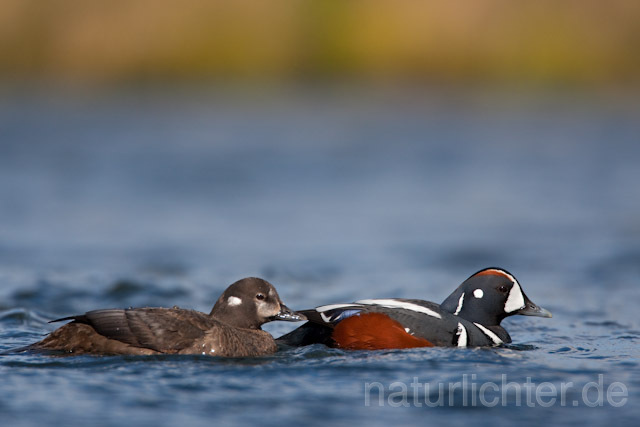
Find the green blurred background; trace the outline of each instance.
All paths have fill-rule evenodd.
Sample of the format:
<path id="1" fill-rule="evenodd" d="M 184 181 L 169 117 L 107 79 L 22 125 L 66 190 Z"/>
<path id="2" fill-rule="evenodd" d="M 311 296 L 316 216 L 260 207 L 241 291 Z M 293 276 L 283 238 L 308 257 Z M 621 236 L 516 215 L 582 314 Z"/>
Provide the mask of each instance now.
<path id="1" fill-rule="evenodd" d="M 77 82 L 88 84 L 113 84 L 163 81 L 241 81 L 264 82 L 348 79 L 365 81 L 510 82 L 529 84 L 604 85 L 637 83 L 640 75 L 640 0 L 589 0 L 520 2 L 509 0 L 426 2 L 403 0 L 294 0 L 176 1 L 151 0 L 0 0 L 0 77 L 5 83 L 18 81 Z"/>

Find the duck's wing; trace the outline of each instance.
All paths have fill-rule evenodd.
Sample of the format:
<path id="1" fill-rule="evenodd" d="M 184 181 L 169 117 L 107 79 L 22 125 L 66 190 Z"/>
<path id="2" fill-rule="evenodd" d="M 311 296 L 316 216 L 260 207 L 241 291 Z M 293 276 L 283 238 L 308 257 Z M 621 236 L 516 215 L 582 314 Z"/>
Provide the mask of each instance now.
<path id="1" fill-rule="evenodd" d="M 366 310 L 366 307 L 360 304 L 354 303 L 340 303 L 338 304 L 331 304 L 317 307 L 313 309 L 301 310 L 297 312 L 304 314 L 311 323 L 313 323 L 331 328 L 335 327 L 338 323 L 347 318 L 360 313 L 361 311 Z"/>
<path id="2" fill-rule="evenodd" d="M 83 315 L 67 317 L 56 321 L 68 320 L 89 325 L 99 334 L 107 338 L 119 341 L 133 346 L 152 349 L 161 352 L 173 352 L 189 346 L 195 340 L 203 336 L 206 329 L 210 328 L 215 320 L 204 314 L 190 310 L 158 308 L 138 308 L 134 309 L 104 309 L 87 312 Z"/>
<path id="3" fill-rule="evenodd" d="M 332 336 L 334 327 L 342 320 L 358 313 L 362 310 L 363 306 L 352 303 L 343 303 L 320 306 L 312 309 L 298 310 L 297 312 L 305 315 L 308 321 L 291 332 L 276 339 L 276 343 L 291 346 L 305 346 L 313 344 L 324 344 L 328 346 L 335 346 Z"/>

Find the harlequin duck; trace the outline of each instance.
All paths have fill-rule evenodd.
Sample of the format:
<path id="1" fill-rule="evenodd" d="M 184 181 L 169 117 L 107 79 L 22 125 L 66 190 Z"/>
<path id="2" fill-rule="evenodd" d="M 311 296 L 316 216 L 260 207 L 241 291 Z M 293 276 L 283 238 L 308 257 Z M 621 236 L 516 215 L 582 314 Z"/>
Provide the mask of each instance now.
<path id="1" fill-rule="evenodd" d="M 552 317 L 550 312 L 537 306 L 527 298 L 515 277 L 505 270 L 497 268 L 486 268 L 474 274 L 466 280 L 440 305 L 432 302 L 414 299 L 367 299 L 348 304 L 331 304 L 300 312 L 307 316 L 309 322 L 276 340 L 280 344 L 299 346 L 320 343 L 333 347 L 357 350 L 365 350 L 443 346 L 456 346 L 461 347 L 495 345 L 512 342 L 510 336 L 500 324 L 504 318 L 515 314 L 544 317 Z"/>
<path id="2" fill-rule="evenodd" d="M 282 303 L 274 287 L 267 281 L 257 278 L 245 278 L 230 285 L 218 299 L 210 314 L 178 308 L 149 308 L 107 309 L 91 311 L 84 314 L 57 319 L 51 322 L 73 320 L 56 330 L 44 339 L 26 348 L 30 350 L 49 350 L 77 354 L 146 355 L 159 354 L 198 354 L 231 357 L 248 357 L 275 353 L 277 346 L 272 336 L 261 329 L 261 325 L 272 320 L 298 321 L 305 320 L 305 316 L 292 311 Z"/>

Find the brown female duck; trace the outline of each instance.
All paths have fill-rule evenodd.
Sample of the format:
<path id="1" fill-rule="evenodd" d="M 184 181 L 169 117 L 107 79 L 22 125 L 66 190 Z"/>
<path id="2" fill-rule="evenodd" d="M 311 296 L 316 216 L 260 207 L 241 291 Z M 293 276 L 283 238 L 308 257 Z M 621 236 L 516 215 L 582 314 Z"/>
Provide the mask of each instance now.
<path id="1" fill-rule="evenodd" d="M 31 345 L 25 349 L 52 351 L 74 354 L 143 355 L 164 354 L 196 354 L 231 357 L 250 357 L 274 353 L 277 348 L 273 336 L 261 329 L 261 325 L 273 320 L 296 321 L 305 320 L 305 316 L 294 312 L 282 303 L 273 285 L 259 278 L 244 278 L 230 285 L 220 297 L 209 314 L 196 311 L 177 308 L 142 308 L 93 310 L 84 314 L 57 319 L 52 322 L 68 320 L 73 321 L 54 331 L 43 340 Z"/>

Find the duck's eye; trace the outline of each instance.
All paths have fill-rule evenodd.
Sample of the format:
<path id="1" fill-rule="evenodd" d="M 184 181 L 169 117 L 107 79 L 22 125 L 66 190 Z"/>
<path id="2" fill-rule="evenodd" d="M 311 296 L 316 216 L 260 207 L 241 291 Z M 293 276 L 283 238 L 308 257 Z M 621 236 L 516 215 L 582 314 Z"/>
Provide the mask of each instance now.
<path id="1" fill-rule="evenodd" d="M 260 293 L 256 295 L 256 299 L 259 300 L 263 300 L 265 299 L 265 295 L 261 293 Z"/>
<path id="2" fill-rule="evenodd" d="M 498 288 L 498 289 L 500 292 L 505 293 L 508 291 L 508 286 L 504 285 L 503 285 Z"/>

